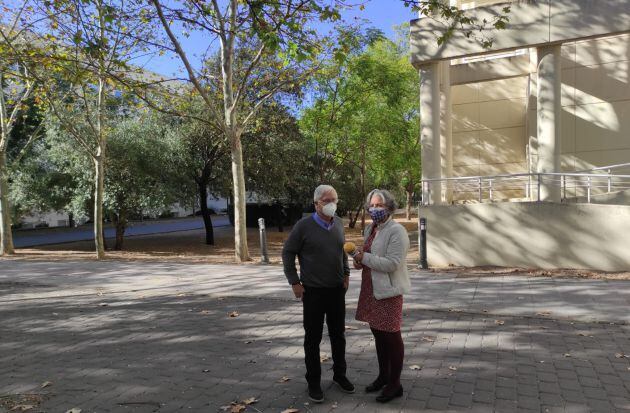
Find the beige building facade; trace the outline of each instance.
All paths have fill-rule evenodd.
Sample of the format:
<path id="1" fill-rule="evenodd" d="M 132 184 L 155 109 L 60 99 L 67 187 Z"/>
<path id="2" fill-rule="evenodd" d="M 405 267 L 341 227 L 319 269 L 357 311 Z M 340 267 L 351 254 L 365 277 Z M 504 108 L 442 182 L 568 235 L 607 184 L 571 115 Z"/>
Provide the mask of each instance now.
<path id="1" fill-rule="evenodd" d="M 481 33 L 495 40 L 489 50 L 459 32 L 440 46 L 435 40 L 445 29 L 444 23 L 427 17 L 411 22 L 411 61 L 420 73 L 420 83 L 423 203 L 427 207 L 478 203 L 515 202 L 582 203 L 586 202 L 613 203 L 623 209 L 627 206 L 630 168 L 622 165 L 630 162 L 630 2 L 615 0 L 450 1 L 480 19 L 492 20 L 510 3 L 509 24 L 506 30 Z M 455 245 L 452 240 L 440 246 L 438 265 L 475 263 L 464 254 L 450 261 L 444 245 Z M 449 238 L 462 228 L 442 226 L 436 237 Z M 616 268 L 630 266 L 630 259 L 621 260 L 614 258 Z M 567 232 L 560 238 L 571 239 L 576 235 L 569 226 L 562 226 Z M 584 213 L 584 209 L 564 209 L 563 213 Z M 444 219 L 449 209 L 441 208 L 439 216 Z M 549 219 L 557 219 L 557 210 L 553 209 Z M 553 266 L 553 260 L 545 259 L 545 266 Z M 566 265 L 567 260 L 558 260 L 558 266 Z M 454 208 L 452 213 L 463 213 L 461 208 Z M 546 209 L 537 208 L 537 218 Z M 518 231 L 520 224 L 516 218 L 514 230 Z M 499 264 L 486 260 L 477 264 Z M 567 215 L 563 220 L 569 223 L 573 218 Z M 514 211 L 522 213 L 526 205 Z M 508 261 L 499 265 L 516 265 Z"/>

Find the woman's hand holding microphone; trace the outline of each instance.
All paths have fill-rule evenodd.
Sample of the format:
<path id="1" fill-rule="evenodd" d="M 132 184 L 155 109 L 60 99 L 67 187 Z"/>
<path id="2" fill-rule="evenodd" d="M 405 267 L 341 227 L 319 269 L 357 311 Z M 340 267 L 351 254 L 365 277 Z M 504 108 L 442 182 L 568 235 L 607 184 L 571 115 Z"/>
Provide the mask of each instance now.
<path id="1" fill-rule="evenodd" d="M 353 242 L 346 242 L 344 245 L 344 250 L 347 254 L 353 258 L 354 264 L 354 268 L 357 269 L 362 269 L 363 267 L 361 263 L 361 261 L 363 257 L 363 252 L 359 250 Z"/>

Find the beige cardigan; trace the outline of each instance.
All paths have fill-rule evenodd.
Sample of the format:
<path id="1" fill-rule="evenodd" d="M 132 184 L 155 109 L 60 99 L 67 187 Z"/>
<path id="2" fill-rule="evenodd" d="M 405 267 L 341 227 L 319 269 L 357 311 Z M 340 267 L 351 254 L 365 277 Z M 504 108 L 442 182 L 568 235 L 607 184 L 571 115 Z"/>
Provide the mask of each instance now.
<path id="1" fill-rule="evenodd" d="M 375 299 L 383 299 L 408 293 L 411 287 L 409 275 L 407 271 L 406 257 L 409 247 L 409 238 L 405 228 L 391 218 L 379 227 L 371 246 L 371 253 L 365 252 L 360 263 L 370 268 Z M 364 240 L 368 238 L 373 224 L 369 224 L 364 230 Z"/>

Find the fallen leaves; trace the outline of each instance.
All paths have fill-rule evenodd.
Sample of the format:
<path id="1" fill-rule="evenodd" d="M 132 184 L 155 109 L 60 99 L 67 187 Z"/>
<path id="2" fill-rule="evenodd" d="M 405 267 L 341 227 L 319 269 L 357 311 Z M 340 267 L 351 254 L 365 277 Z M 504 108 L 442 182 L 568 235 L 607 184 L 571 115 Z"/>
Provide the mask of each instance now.
<path id="1" fill-rule="evenodd" d="M 435 342 L 436 337 L 432 336 L 423 336 L 421 339 L 421 341 L 428 342 Z"/>
<path id="2" fill-rule="evenodd" d="M 457 367 L 453 366 L 449 366 L 448 369 L 452 371 L 457 371 Z"/>
<path id="3" fill-rule="evenodd" d="M 236 311 L 231 311 L 233 312 L 228 313 L 228 317 L 233 318 L 239 317 L 240 314 Z"/>
<path id="4" fill-rule="evenodd" d="M 536 313 L 536 315 L 541 316 L 549 316 L 551 315 L 551 311 L 548 311 L 544 310 L 546 311 L 541 311 Z"/>
<path id="5" fill-rule="evenodd" d="M 52 385 L 52 382 L 48 381 L 46 381 L 41 384 L 41 388 L 45 388 Z"/>
<path id="6" fill-rule="evenodd" d="M 615 356 L 615 358 L 630 358 L 630 355 L 622 353 L 616 353 Z"/>
<path id="7" fill-rule="evenodd" d="M 244 411 L 247 407 L 246 405 L 234 402 L 233 402 L 229 405 L 221 406 L 221 410 L 231 413 L 240 413 Z"/>
<path id="8" fill-rule="evenodd" d="M 287 409 L 286 409 L 281 412 L 282 413 L 299 413 L 300 411 L 299 409 L 291 408 Z"/>
<path id="9" fill-rule="evenodd" d="M 259 400 L 254 397 L 250 397 L 239 402 L 235 401 L 231 402 L 229 405 L 221 406 L 221 410 L 231 413 L 240 413 L 246 410 L 249 405 L 253 404 L 258 402 Z"/>
<path id="10" fill-rule="evenodd" d="M 200 314 L 206 315 L 210 314 L 210 311 L 208 310 L 202 310 L 201 309 Z"/>
<path id="11" fill-rule="evenodd" d="M 65 413 L 81 413 L 82 410 L 79 408 L 76 407 L 66 411 Z"/>
<path id="12" fill-rule="evenodd" d="M 567 357 L 571 357 L 573 356 L 569 353 L 564 353 L 563 356 L 569 358 Z"/>
<path id="13" fill-rule="evenodd" d="M 323 354 L 325 355 L 320 356 L 320 360 L 321 362 L 325 362 L 331 359 L 329 357 L 327 354 Z"/>
<path id="14" fill-rule="evenodd" d="M 26 411 L 34 409 L 35 407 L 34 405 L 30 405 L 20 404 L 21 405 L 17 405 L 10 409 L 10 411 Z"/>
<path id="15" fill-rule="evenodd" d="M 505 321 L 503 320 L 496 320 L 494 321 L 496 325 L 504 325 L 505 323 Z"/>
<path id="16" fill-rule="evenodd" d="M 584 333 L 578 333 L 579 336 L 593 338 L 593 335 L 591 335 Z"/>
<path id="17" fill-rule="evenodd" d="M 417 365 L 411 365 L 409 368 L 412 370 L 421 370 L 421 366 Z"/>
<path id="18" fill-rule="evenodd" d="M 276 382 L 280 383 L 284 383 L 289 381 L 290 379 L 289 377 L 285 376 L 282 377 Z"/>
<path id="19" fill-rule="evenodd" d="M 345 328 L 346 332 L 348 330 L 358 330 L 358 327 L 352 326 L 347 326 L 346 324 Z"/>

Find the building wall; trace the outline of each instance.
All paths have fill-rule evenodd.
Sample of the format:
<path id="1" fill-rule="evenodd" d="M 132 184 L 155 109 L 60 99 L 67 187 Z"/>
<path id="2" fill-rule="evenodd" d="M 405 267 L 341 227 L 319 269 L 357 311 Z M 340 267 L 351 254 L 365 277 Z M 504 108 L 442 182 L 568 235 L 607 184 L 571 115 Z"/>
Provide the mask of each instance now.
<path id="1" fill-rule="evenodd" d="M 630 162 L 630 34 L 594 40 L 587 40 L 566 44 L 562 46 L 563 112 L 563 123 L 562 156 L 563 170 L 580 170 L 620 163 Z"/>
<path id="2" fill-rule="evenodd" d="M 528 76 L 523 76 L 516 78 L 452 86 L 453 140 L 453 176 L 468 176 L 522 173 L 527 171 L 526 145 L 527 147 L 526 132 L 527 93 Z M 524 187 L 519 186 L 508 190 L 495 193 L 497 199 L 524 197 Z M 474 191 L 466 192 L 460 191 L 454 193 L 454 200 L 476 199 L 477 195 Z"/>
<path id="3" fill-rule="evenodd" d="M 48 213 L 42 214 L 34 214 L 22 217 L 20 221 L 22 224 L 22 228 L 26 229 L 35 227 L 39 224 L 46 223 L 48 227 L 69 226 L 69 215 L 63 212 L 49 211 Z"/>
<path id="4" fill-rule="evenodd" d="M 622 163 L 630 162 L 630 35 L 625 34 L 598 39 L 567 43 L 562 46 L 562 100 L 563 114 L 562 121 L 561 160 L 562 170 L 569 172 Z M 536 128 L 536 72 L 528 76 L 453 86 L 453 176 L 490 175 L 534 171 Z M 586 190 L 569 184 L 567 196 L 583 196 Z M 524 190 L 502 194 L 504 198 L 524 197 Z M 536 60 L 532 52 L 532 62 Z M 466 197 L 475 199 L 477 195 Z"/>
<path id="5" fill-rule="evenodd" d="M 583 268 L 613 271 L 630 271 L 630 256 L 627 252 L 627 246 L 630 242 L 630 234 L 627 230 L 630 225 L 630 206 L 610 205 L 541 203 L 534 202 L 520 203 L 505 203 L 438 206 L 421 207 L 419 216 L 427 218 L 427 244 L 429 266 L 436 267 L 452 265 L 463 266 L 493 265 L 544 268 Z"/>

